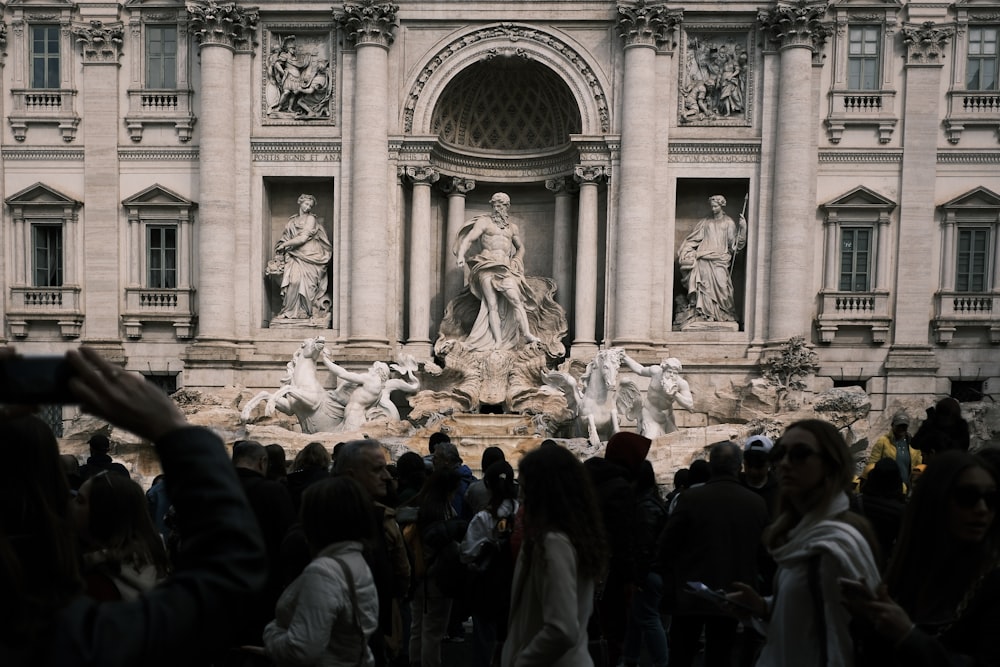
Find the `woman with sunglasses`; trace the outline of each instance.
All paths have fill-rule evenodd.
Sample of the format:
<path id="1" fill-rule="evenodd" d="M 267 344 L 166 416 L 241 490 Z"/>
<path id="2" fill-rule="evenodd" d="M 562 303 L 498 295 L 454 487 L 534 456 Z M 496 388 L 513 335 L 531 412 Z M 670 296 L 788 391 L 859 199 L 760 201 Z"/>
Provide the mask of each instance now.
<path id="1" fill-rule="evenodd" d="M 867 582 L 873 586 L 879 576 L 873 549 L 874 539 L 866 520 L 848 511 L 848 491 L 854 475 L 854 459 L 835 426 L 820 420 L 810 419 L 791 424 L 770 453 L 779 483 L 775 520 L 764 532 L 765 544 L 778 566 L 774 583 L 775 594 L 764 598 L 744 584 L 734 583 L 736 591 L 728 595 L 732 612 L 750 621 L 767 638 L 757 662 L 758 667 L 789 665 L 854 665 L 854 648 L 849 628 L 851 616 L 841 603 L 839 580 L 843 578 Z"/>
<path id="2" fill-rule="evenodd" d="M 1000 642 L 995 641 L 1000 625 L 1000 522 L 996 521 L 998 474 L 985 460 L 958 450 L 936 454 L 919 480 L 906 510 L 900 535 L 884 583 L 873 597 L 861 596 L 850 605 L 885 640 L 876 644 L 894 655 L 872 655 L 870 664 L 919 666 L 964 665 L 1000 665 Z"/>

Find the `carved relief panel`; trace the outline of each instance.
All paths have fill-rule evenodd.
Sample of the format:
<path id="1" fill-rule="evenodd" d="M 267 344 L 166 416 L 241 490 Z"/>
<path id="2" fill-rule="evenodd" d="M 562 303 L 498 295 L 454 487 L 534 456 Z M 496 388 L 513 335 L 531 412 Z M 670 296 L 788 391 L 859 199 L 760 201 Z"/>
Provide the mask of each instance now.
<path id="1" fill-rule="evenodd" d="M 262 84 L 261 99 L 263 124 L 268 125 L 282 125 L 308 123 L 335 124 L 335 49 L 332 24 L 268 24 L 263 31 L 263 50 L 266 55 L 262 60 Z"/>
<path id="2" fill-rule="evenodd" d="M 681 35 L 679 76 L 678 122 L 684 126 L 750 126 L 752 117 L 754 61 L 753 56 L 755 34 L 749 26 L 686 26 Z"/>

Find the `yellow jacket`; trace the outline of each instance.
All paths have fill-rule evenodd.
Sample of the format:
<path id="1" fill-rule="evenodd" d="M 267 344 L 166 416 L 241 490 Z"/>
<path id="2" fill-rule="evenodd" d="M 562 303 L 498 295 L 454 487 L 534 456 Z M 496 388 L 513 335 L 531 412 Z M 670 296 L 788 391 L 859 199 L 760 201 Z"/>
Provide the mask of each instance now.
<path id="1" fill-rule="evenodd" d="M 872 448 L 868 460 L 864 473 L 864 478 L 872 470 L 876 462 L 884 458 L 896 460 L 897 452 L 897 448 L 893 441 L 891 433 L 887 433 L 878 438 Z M 922 456 L 921 451 L 909 446 L 911 471 L 918 466 L 922 464 Z M 904 490 L 908 491 L 910 485 L 904 482 Z"/>

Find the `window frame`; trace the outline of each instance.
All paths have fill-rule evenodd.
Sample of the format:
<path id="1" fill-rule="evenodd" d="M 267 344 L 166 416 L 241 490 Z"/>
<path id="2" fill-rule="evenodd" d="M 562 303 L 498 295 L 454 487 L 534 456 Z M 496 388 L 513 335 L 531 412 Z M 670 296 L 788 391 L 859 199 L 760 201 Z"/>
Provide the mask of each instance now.
<path id="1" fill-rule="evenodd" d="M 873 224 L 864 224 L 845 221 L 839 225 L 838 292 L 871 292 L 872 288 L 874 268 L 873 264 L 874 246 L 877 234 Z M 850 275 L 850 286 L 845 289 L 844 285 L 845 273 L 844 269 L 845 247 L 845 235 L 854 232 L 854 240 L 856 245 L 858 232 L 864 232 L 867 236 L 867 247 L 864 251 L 865 256 L 863 272 L 859 271 L 857 257 L 860 251 L 855 247 L 849 251 L 852 258 L 850 270 L 846 275 Z M 859 288 L 856 283 L 858 274 L 864 275 L 864 286 Z"/>
<path id="2" fill-rule="evenodd" d="M 850 23 L 847 27 L 847 89 L 853 91 L 876 91 L 881 89 L 881 66 L 883 58 L 882 29 L 880 25 L 861 23 Z M 862 52 L 858 54 L 851 53 L 855 43 L 853 36 L 855 31 L 862 31 L 862 38 L 859 43 Z M 874 46 L 874 55 L 864 53 L 864 48 L 870 44 Z M 875 31 L 874 40 L 868 40 L 866 34 L 870 29 Z M 855 73 L 852 66 L 857 63 L 861 65 L 860 71 Z M 865 73 L 865 65 L 870 65 L 872 69 L 869 75 Z M 870 75 L 870 83 L 866 85 L 866 79 Z"/>
<path id="3" fill-rule="evenodd" d="M 178 81 L 178 71 L 180 56 L 179 52 L 180 40 L 179 30 L 176 23 L 152 23 L 144 24 L 143 55 L 143 75 L 144 89 L 151 90 L 176 90 Z M 173 51 L 171 55 L 173 63 L 169 69 L 172 81 L 166 81 L 165 75 L 167 71 L 165 63 L 168 59 L 163 45 L 170 43 L 163 39 L 159 39 L 160 52 L 154 56 L 152 46 L 154 42 L 153 37 L 156 31 L 164 31 L 169 29 L 173 31 Z M 154 80 L 154 68 L 158 73 L 159 80 Z M 154 60 L 158 62 L 158 67 L 153 67 Z"/>
<path id="4" fill-rule="evenodd" d="M 993 256 L 995 252 L 995 229 L 991 226 L 980 223 L 960 223 L 956 224 L 955 247 L 955 254 L 953 261 L 955 292 L 981 294 L 991 291 L 993 287 L 992 282 Z M 962 248 L 963 235 L 974 235 L 980 232 L 984 237 L 983 249 L 979 250 L 971 247 L 964 252 Z M 981 254 L 981 265 L 978 269 L 974 266 L 976 254 Z M 970 256 L 965 260 L 968 268 L 963 271 L 963 252 Z M 978 278 L 982 284 L 977 288 L 971 282 Z"/>
<path id="5" fill-rule="evenodd" d="M 850 0 L 838 3 L 830 9 L 835 13 L 832 43 L 832 65 L 829 83 L 829 105 L 825 122 L 828 140 L 832 144 L 839 144 L 844 134 L 850 127 L 874 127 L 879 144 L 886 144 L 891 141 L 897 123 L 895 79 L 897 73 L 895 35 L 900 25 L 898 16 L 901 5 L 865 0 Z M 854 29 L 868 30 L 873 29 L 878 33 L 873 43 L 876 49 L 871 85 L 855 85 L 851 74 L 852 62 L 856 59 L 851 53 L 851 36 Z"/>
<path id="6" fill-rule="evenodd" d="M 65 265 L 64 254 L 64 230 L 62 221 L 34 221 L 30 222 L 31 266 L 30 272 L 31 278 L 31 287 L 48 288 L 55 288 L 62 287 L 65 283 L 64 269 Z M 39 257 L 43 251 L 47 261 L 44 267 L 40 266 Z M 39 241 L 44 230 L 47 242 L 43 248 Z M 40 276 L 47 276 L 41 280 Z M 54 241 L 55 248 L 51 247 Z"/>
<path id="7" fill-rule="evenodd" d="M 965 73 L 962 80 L 966 91 L 993 92 L 1000 90 L 1000 82 L 998 78 L 1000 74 L 1000 49 L 998 49 L 998 41 L 1000 41 L 1000 23 L 977 23 L 969 24 L 965 52 Z M 970 65 L 974 60 L 985 62 L 992 61 L 993 68 L 992 75 L 992 85 L 984 88 L 981 83 L 974 87 L 970 86 Z M 975 57 L 971 52 L 973 44 L 973 31 L 993 30 L 993 48 L 994 52 L 991 57 L 981 54 Z M 978 42 L 982 45 L 982 39 Z"/>
<path id="8" fill-rule="evenodd" d="M 62 51 L 61 28 L 57 23 L 30 23 L 28 29 L 30 34 L 28 40 L 29 44 L 28 63 L 29 72 L 28 77 L 28 88 L 35 90 L 57 90 L 62 88 Z M 46 47 L 45 52 L 40 54 L 36 52 L 36 31 L 42 30 L 53 31 L 55 35 L 46 35 L 43 41 Z M 41 83 L 36 82 L 36 64 L 40 61 L 44 63 L 41 74 L 43 79 Z M 53 45 L 57 48 L 54 54 L 48 51 L 48 47 Z M 56 65 L 53 72 L 52 64 Z M 50 80 L 54 77 L 55 81 Z"/>
<path id="9" fill-rule="evenodd" d="M 143 271 L 144 287 L 151 289 L 176 289 L 178 285 L 179 271 L 178 261 L 180 250 L 180 221 L 160 220 L 143 221 L 144 233 L 145 266 Z M 153 235 L 155 231 L 162 232 L 173 231 L 173 248 L 168 248 L 165 241 L 160 245 L 154 248 Z M 166 255 L 172 253 L 172 267 L 167 266 Z M 155 269 L 153 259 L 155 255 L 160 255 L 160 261 Z M 154 271 L 160 274 L 158 279 L 154 279 Z M 166 280 L 169 272 L 172 280 Z M 164 284 L 169 282 L 173 284 Z"/>

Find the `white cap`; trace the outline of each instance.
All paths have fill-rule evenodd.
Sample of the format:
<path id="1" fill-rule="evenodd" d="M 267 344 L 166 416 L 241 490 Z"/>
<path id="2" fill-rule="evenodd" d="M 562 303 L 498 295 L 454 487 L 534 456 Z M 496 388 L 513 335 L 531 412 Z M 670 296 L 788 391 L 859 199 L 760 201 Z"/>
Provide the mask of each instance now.
<path id="1" fill-rule="evenodd" d="M 744 445 L 744 452 L 757 451 L 764 453 L 769 453 L 773 446 L 773 441 L 768 437 L 764 435 L 754 435 L 747 439 Z"/>

